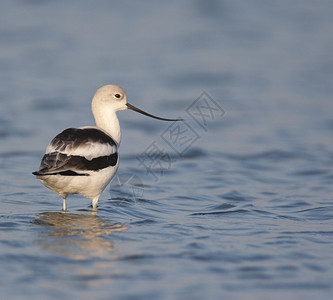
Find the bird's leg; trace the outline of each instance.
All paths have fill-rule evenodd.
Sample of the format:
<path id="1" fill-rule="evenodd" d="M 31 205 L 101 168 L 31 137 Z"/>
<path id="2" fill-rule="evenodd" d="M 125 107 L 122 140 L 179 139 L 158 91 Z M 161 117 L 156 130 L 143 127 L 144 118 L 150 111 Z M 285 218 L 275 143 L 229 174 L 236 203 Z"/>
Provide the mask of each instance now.
<path id="1" fill-rule="evenodd" d="M 63 201 L 63 210 L 62 208 L 63 212 L 66 212 L 67 208 L 66 210 L 66 201 L 67 195 L 64 195 L 62 199 Z"/>
<path id="2" fill-rule="evenodd" d="M 96 211 L 98 202 L 99 198 L 99 194 L 98 196 L 91 199 L 92 201 L 92 207 L 94 211 L 95 209 Z"/>

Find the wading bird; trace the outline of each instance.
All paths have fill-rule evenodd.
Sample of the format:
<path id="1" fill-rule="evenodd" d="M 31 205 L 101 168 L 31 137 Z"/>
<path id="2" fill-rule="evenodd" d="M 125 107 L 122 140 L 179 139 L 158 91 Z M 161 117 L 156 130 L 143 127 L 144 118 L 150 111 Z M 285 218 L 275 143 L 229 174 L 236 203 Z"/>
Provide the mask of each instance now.
<path id="1" fill-rule="evenodd" d="M 66 199 L 69 194 L 80 194 L 92 200 L 92 208 L 96 209 L 100 195 L 116 173 L 118 166 L 118 149 L 121 138 L 121 131 L 116 112 L 122 110 L 130 109 L 153 118 L 166 121 L 179 121 L 183 119 L 168 119 L 155 116 L 145 112 L 126 102 L 126 92 L 120 87 L 116 85 L 105 85 L 97 90 L 92 101 L 92 110 L 95 120 L 96 126 L 90 126 L 75 128 L 69 128 L 60 133 L 50 142 L 42 159 L 39 170 L 32 173 L 41 181 L 43 185 L 62 196 L 63 202 L 63 211 L 66 211 Z"/>

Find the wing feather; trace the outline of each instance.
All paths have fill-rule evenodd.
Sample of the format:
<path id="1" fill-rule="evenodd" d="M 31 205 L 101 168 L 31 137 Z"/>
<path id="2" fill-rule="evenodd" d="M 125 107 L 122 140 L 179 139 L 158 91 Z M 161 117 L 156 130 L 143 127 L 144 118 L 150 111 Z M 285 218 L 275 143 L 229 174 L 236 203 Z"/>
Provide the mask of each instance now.
<path id="1" fill-rule="evenodd" d="M 46 153 L 42 158 L 39 171 L 32 173 L 37 176 L 58 174 L 65 175 L 88 175 L 90 174 L 81 173 L 88 170 L 99 170 L 111 166 L 115 166 L 118 161 L 117 145 L 109 135 L 98 129 L 93 127 L 89 128 L 70 128 L 65 130 L 59 134 L 52 140 L 47 148 Z"/>

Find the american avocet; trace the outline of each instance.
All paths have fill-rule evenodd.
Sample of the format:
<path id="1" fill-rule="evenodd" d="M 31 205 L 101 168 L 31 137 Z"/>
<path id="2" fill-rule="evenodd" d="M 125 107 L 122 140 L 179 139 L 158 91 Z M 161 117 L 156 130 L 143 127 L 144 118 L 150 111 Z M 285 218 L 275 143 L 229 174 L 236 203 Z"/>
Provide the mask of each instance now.
<path id="1" fill-rule="evenodd" d="M 63 210 L 66 211 L 66 199 L 69 194 L 80 194 L 92 200 L 92 208 L 96 209 L 100 195 L 111 180 L 115 173 L 118 167 L 118 149 L 121 138 L 121 131 L 116 112 L 122 110 L 130 109 L 150 117 L 161 120 L 170 121 L 178 121 L 182 119 L 167 119 L 158 117 L 145 112 L 126 102 L 126 92 L 121 87 L 114 85 L 105 85 L 97 90 L 92 101 L 92 110 L 95 120 L 96 126 L 91 126 L 76 128 L 69 128 L 60 133 L 50 142 L 42 159 L 39 171 L 33 172 L 47 188 L 62 196 L 63 202 Z"/>

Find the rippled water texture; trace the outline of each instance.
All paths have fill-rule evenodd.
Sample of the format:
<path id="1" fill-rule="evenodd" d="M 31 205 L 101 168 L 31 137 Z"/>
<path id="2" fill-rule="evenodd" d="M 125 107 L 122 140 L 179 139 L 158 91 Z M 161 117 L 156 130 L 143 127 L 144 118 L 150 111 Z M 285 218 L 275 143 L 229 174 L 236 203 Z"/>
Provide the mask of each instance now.
<path id="1" fill-rule="evenodd" d="M 2 2 L 0 14 L 0 252 L 0 299 L 331 299 L 333 292 L 333 100 L 333 38 L 333 3 L 328 1 L 164 1 L 117 2 L 105 1 L 6 1 Z M 68 198 L 68 213 L 61 213 L 61 198 L 45 188 L 31 173 L 37 169 L 48 142 L 64 128 L 94 124 L 89 104 L 96 89 L 107 83 L 119 84 L 126 89 L 130 103 L 154 114 L 166 117 L 182 117 L 186 122 L 174 124 L 150 119 L 130 111 L 118 112 L 123 131 L 118 174 L 101 196 L 97 213 L 90 210 L 90 200 L 76 195 Z"/>

